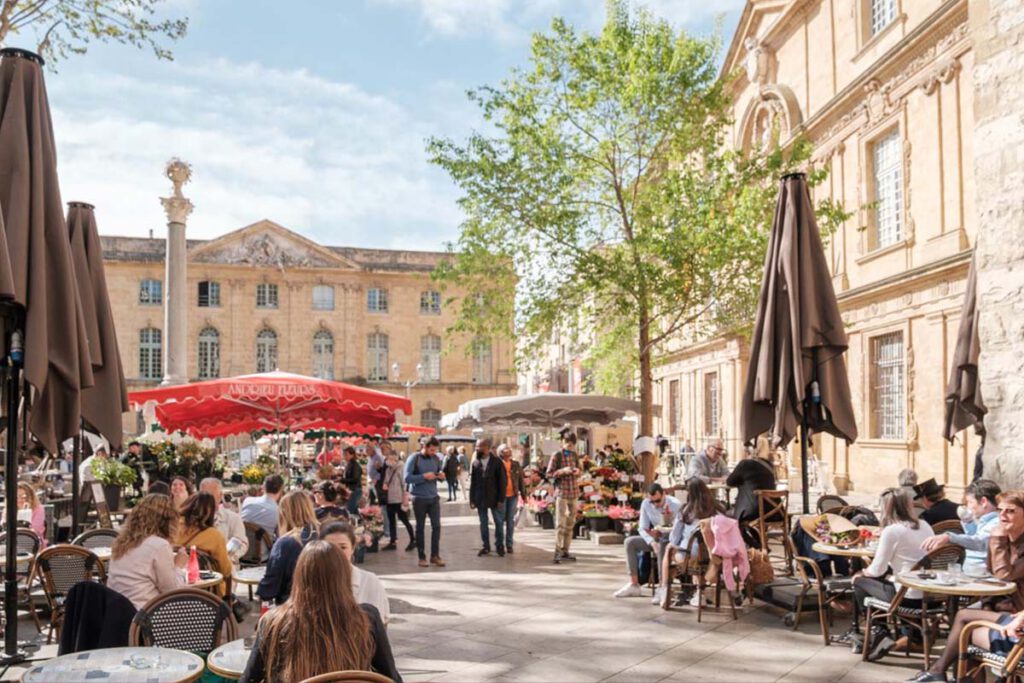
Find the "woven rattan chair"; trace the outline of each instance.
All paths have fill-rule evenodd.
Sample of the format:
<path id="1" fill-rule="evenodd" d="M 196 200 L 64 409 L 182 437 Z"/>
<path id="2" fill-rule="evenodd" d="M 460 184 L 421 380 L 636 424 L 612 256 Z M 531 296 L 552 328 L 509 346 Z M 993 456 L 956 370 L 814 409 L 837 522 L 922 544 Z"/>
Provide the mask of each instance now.
<path id="1" fill-rule="evenodd" d="M 746 523 L 748 527 L 752 528 L 759 536 L 762 550 L 770 554 L 768 542 L 772 536 L 778 538 L 782 545 L 786 569 L 788 574 L 793 575 L 793 559 L 790 547 L 785 541 L 790 532 L 790 518 L 788 510 L 789 490 L 756 490 L 756 496 L 759 514 L 757 518 Z"/>
<path id="2" fill-rule="evenodd" d="M 50 547 L 42 551 L 36 559 L 35 570 L 39 578 L 51 614 L 47 642 L 49 644 L 54 633 L 59 638 L 64 616 L 64 603 L 71 588 L 79 582 L 97 580 L 101 583 L 106 584 L 106 572 L 103 564 L 93 552 L 83 547 L 67 544 L 63 544 Z"/>
<path id="3" fill-rule="evenodd" d="M 834 512 L 839 508 L 846 507 L 849 505 L 841 496 L 829 494 L 830 495 L 824 495 L 819 498 L 816 505 L 818 514 L 821 514 L 830 512 Z"/>
<path id="4" fill-rule="evenodd" d="M 874 597 L 867 597 L 864 603 L 866 610 L 862 659 L 866 661 L 871 651 L 871 632 L 875 621 L 885 622 L 895 626 L 904 625 L 920 632 L 923 640 L 925 668 L 930 667 L 931 645 L 931 634 L 937 632 L 939 621 L 944 617 L 946 610 L 946 599 L 937 597 L 930 599 L 926 596 L 920 608 L 905 607 L 901 604 L 908 590 L 905 586 L 901 586 L 890 602 Z M 914 565 L 910 571 L 925 569 L 945 570 L 950 564 L 956 563 L 963 564 L 966 550 L 962 547 L 950 544 L 931 552 Z M 909 657 L 910 640 L 908 637 L 907 652 Z"/>
<path id="5" fill-rule="evenodd" d="M 31 592 L 33 588 L 35 563 L 41 544 L 40 538 L 30 529 L 18 528 L 16 532 L 15 544 L 17 554 L 27 553 L 33 556 L 29 562 L 17 565 L 16 570 L 18 585 L 18 605 L 24 605 L 32 617 L 37 629 L 41 633 L 42 627 L 32 599 Z M 6 547 L 7 539 L 7 533 L 3 531 L 0 535 L 0 545 Z"/>
<path id="6" fill-rule="evenodd" d="M 820 566 L 813 559 L 798 555 L 791 537 L 787 537 L 786 542 L 790 547 L 797 575 L 802 584 L 802 590 L 796 601 L 792 629 L 797 630 L 799 626 L 805 601 L 810 594 L 815 595 L 822 637 L 826 646 L 831 644 L 830 627 L 833 618 L 832 606 L 835 601 L 850 596 L 852 592 L 852 583 L 850 577 L 842 576 L 823 577 Z"/>
<path id="7" fill-rule="evenodd" d="M 991 671 L 997 681 L 1020 681 L 1024 671 L 1022 660 L 1024 656 L 1024 641 L 1017 643 L 1008 653 L 1002 654 L 995 653 L 971 643 L 972 632 L 978 628 L 1001 630 L 1002 626 L 993 622 L 980 620 L 967 623 L 960 634 L 956 681 L 979 680 L 977 675 L 983 668 Z M 953 647 L 954 643 L 948 643 L 946 647 Z"/>
<path id="8" fill-rule="evenodd" d="M 132 622 L 129 637 L 129 646 L 156 646 L 182 650 L 197 653 L 209 653 L 223 643 L 237 639 L 236 628 L 231 609 L 223 600 L 207 591 L 193 588 L 182 588 L 165 593 L 153 599 L 138 612 Z"/>
<path id="9" fill-rule="evenodd" d="M 112 547 L 114 541 L 118 536 L 118 532 L 112 529 L 100 528 L 85 531 L 72 540 L 72 544 L 91 549 L 100 548 L 108 548 Z"/>
<path id="10" fill-rule="evenodd" d="M 698 529 L 692 536 L 687 548 L 687 558 L 685 562 L 669 570 L 676 575 L 666 582 L 666 598 L 663 604 L 665 610 L 671 609 L 672 599 L 672 588 L 675 578 L 682 578 L 693 586 L 697 594 L 698 603 L 697 610 L 697 621 L 701 622 L 705 606 L 705 591 L 714 590 L 714 603 L 716 611 L 721 608 L 721 594 L 723 583 L 721 575 L 714 584 L 709 584 L 707 576 L 712 564 L 711 554 L 703 535 L 702 530 Z M 734 599 L 730 593 L 730 605 L 732 618 L 737 620 L 736 604 Z"/>
<path id="11" fill-rule="evenodd" d="M 258 525 L 248 522 L 244 522 L 244 526 L 248 542 L 248 550 L 239 560 L 240 566 L 257 566 L 265 564 L 264 549 L 268 557 L 273 544 L 273 540 L 268 532 Z"/>
<path id="12" fill-rule="evenodd" d="M 303 680 L 299 683 L 393 683 L 392 679 L 386 676 L 373 672 L 352 670 L 323 674 Z"/>
<path id="13" fill-rule="evenodd" d="M 964 533 L 962 525 L 958 520 L 945 520 L 932 525 L 932 528 L 935 534 L 939 534 L 949 532 L 960 534 Z"/>

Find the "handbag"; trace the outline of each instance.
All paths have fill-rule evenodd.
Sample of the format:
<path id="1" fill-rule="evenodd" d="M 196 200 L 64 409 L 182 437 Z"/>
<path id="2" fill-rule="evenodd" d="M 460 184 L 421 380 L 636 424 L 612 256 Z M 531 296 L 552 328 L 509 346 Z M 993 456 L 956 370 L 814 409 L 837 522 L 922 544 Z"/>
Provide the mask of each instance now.
<path id="1" fill-rule="evenodd" d="M 755 549 L 748 549 L 748 557 L 750 569 L 749 579 L 752 585 L 762 585 L 771 583 L 775 580 L 774 569 L 767 553 L 761 550 Z"/>
<path id="2" fill-rule="evenodd" d="M 401 504 L 401 509 L 407 512 L 411 509 L 411 494 L 407 491 L 403 491 L 403 496 Z"/>

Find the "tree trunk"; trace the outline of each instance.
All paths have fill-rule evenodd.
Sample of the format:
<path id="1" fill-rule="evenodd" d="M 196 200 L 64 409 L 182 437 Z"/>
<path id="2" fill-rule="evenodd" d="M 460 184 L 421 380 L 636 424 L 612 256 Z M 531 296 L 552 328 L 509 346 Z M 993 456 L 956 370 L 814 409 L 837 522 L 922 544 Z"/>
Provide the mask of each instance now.
<path id="1" fill-rule="evenodd" d="M 639 345 L 640 391 L 641 414 L 639 431 L 641 436 L 654 436 L 653 429 L 653 386 L 651 369 L 652 353 L 649 344 L 649 317 L 645 308 L 640 315 Z M 645 484 L 649 484 L 655 481 L 657 466 L 657 458 L 655 453 L 640 459 L 642 473 L 645 478 Z"/>

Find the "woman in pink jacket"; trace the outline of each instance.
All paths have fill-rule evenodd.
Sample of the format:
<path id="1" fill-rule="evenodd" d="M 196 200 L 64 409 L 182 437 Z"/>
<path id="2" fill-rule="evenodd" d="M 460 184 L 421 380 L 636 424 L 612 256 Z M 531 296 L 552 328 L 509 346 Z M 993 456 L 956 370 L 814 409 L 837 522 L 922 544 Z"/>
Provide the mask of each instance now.
<path id="1" fill-rule="evenodd" d="M 17 497 L 18 517 L 20 521 L 27 522 L 32 531 L 41 539 L 40 549 L 45 547 L 45 513 L 43 505 L 39 501 L 35 489 L 27 482 L 18 483 Z"/>

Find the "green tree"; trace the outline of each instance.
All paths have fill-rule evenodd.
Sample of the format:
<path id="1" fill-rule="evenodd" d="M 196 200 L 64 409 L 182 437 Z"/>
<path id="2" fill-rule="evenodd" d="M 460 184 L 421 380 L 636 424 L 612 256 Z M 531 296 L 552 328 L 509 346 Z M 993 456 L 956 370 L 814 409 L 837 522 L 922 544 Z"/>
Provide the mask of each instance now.
<path id="1" fill-rule="evenodd" d="M 10 38 L 30 35 L 36 46 L 35 50 L 51 65 L 73 54 L 84 54 L 90 41 L 127 43 L 137 48 L 149 47 L 159 59 L 172 59 L 173 55 L 164 43 L 179 40 L 187 33 L 187 18 L 160 18 L 157 13 L 164 0 L 0 0 L 0 45 L 6 45 Z"/>
<path id="2" fill-rule="evenodd" d="M 550 338 L 553 329 L 575 329 L 583 311 L 600 341 L 591 356 L 614 360 L 615 367 L 596 371 L 599 386 L 620 383 L 624 367 L 638 370 L 642 433 L 652 433 L 652 362 L 658 349 L 684 329 L 719 329 L 752 320 L 779 175 L 808 161 L 809 147 L 804 141 L 767 152 L 735 152 L 730 145 L 730 103 L 726 80 L 718 75 L 719 39 L 687 36 L 642 10 L 631 14 L 624 0 L 609 0 L 606 24 L 598 35 L 578 32 L 562 19 L 554 19 L 549 32 L 533 36 L 529 67 L 515 70 L 500 85 L 472 90 L 469 95 L 482 109 L 488 132 L 476 132 L 463 142 L 434 138 L 427 145 L 433 162 L 446 170 L 462 191 L 460 202 L 466 216 L 450 260 L 438 269 L 437 279 L 457 281 L 472 295 L 460 299 L 454 329 L 478 337 L 510 328 L 526 357 Z M 628 343 L 630 359 L 607 349 L 609 341 Z"/>

